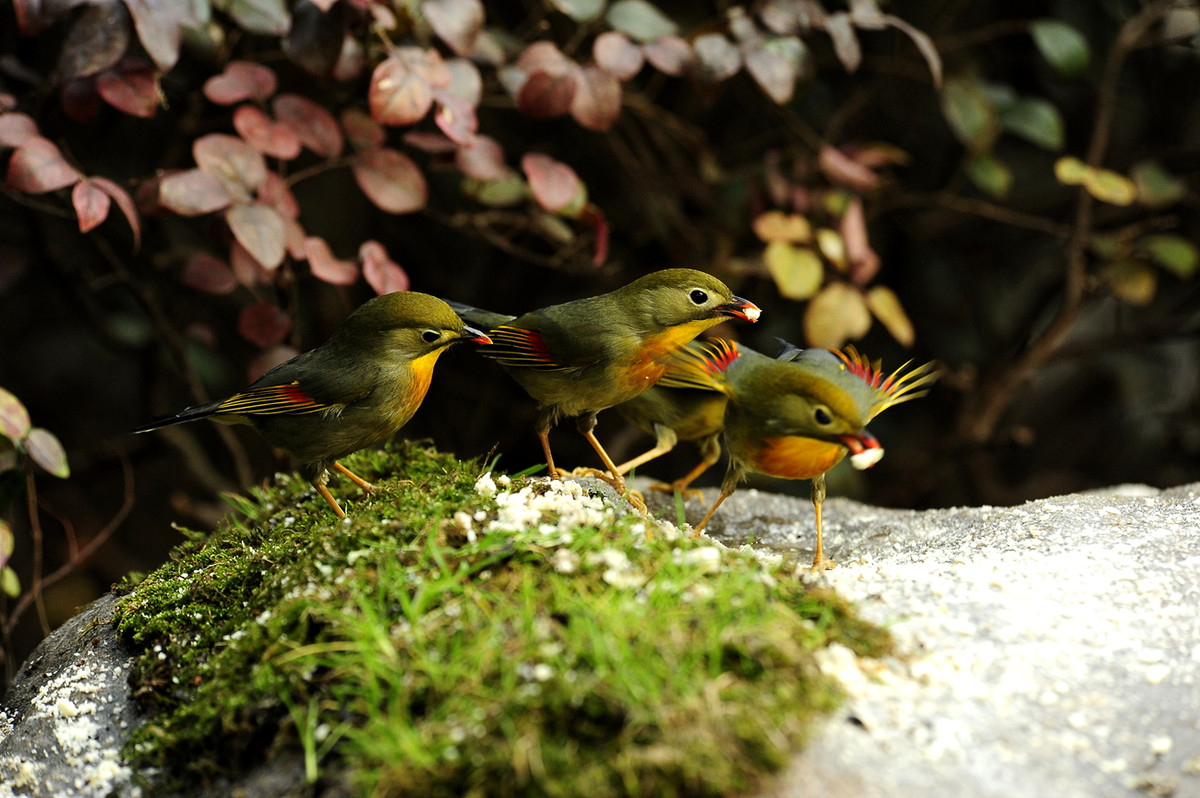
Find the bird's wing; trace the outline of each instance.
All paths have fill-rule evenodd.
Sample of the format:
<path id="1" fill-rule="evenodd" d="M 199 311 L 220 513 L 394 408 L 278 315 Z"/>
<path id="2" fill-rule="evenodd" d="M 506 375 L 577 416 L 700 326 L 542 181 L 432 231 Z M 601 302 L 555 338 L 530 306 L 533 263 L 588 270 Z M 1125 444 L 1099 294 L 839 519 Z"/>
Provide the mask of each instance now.
<path id="1" fill-rule="evenodd" d="M 300 382 L 295 380 L 289 383 L 253 386 L 218 403 L 215 412 L 224 414 L 253 415 L 305 414 L 325 411 L 335 403 L 322 402 L 315 399 L 302 388 Z"/>
<path id="2" fill-rule="evenodd" d="M 693 342 L 679 351 L 674 357 L 668 370 L 656 385 L 671 388 L 687 388 L 728 393 L 730 389 L 725 379 L 725 369 L 742 354 L 736 342 L 718 338 L 700 342 Z"/>
<path id="3" fill-rule="evenodd" d="M 503 325 L 488 331 L 493 343 L 479 347 L 479 353 L 506 366 L 528 368 L 543 371 L 564 371 L 577 366 L 558 363 L 553 356 L 540 331 L 511 325 Z"/>

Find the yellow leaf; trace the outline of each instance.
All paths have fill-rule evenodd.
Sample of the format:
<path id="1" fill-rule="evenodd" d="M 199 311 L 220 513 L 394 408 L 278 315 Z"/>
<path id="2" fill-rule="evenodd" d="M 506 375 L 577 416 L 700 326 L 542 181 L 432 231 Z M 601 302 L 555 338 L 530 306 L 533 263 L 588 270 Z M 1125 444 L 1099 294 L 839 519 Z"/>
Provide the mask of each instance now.
<path id="1" fill-rule="evenodd" d="M 1090 168 L 1080 160 L 1072 156 L 1064 156 L 1055 162 L 1054 169 L 1056 180 L 1065 185 L 1083 185 Z"/>
<path id="2" fill-rule="evenodd" d="M 1147 263 L 1130 259 L 1106 262 L 1100 271 L 1100 276 L 1114 296 L 1130 305 L 1141 306 L 1149 304 L 1154 298 L 1157 287 L 1157 271 Z"/>
<path id="3" fill-rule="evenodd" d="M 794 243 L 808 243 L 812 237 L 811 225 L 804 216 L 797 214 L 786 214 L 777 210 L 771 210 L 759 215 L 753 222 L 753 229 L 761 241 L 768 243 L 779 241 Z"/>
<path id="4" fill-rule="evenodd" d="M 836 282 L 828 285 L 809 303 L 804 320 L 806 338 L 811 345 L 826 348 L 840 348 L 847 340 L 861 338 L 871 328 L 871 316 L 861 291 L 846 283 Z"/>
<path id="5" fill-rule="evenodd" d="M 1127 206 L 1133 203 L 1137 195 L 1137 190 L 1133 182 L 1124 176 L 1111 170 L 1101 169 L 1093 169 L 1086 175 L 1083 184 L 1088 193 L 1100 201 L 1119 206 Z"/>
<path id="6" fill-rule="evenodd" d="M 844 240 L 838 231 L 827 228 L 821 228 L 816 231 L 816 240 L 821 254 L 835 266 L 839 272 L 845 272 L 848 266 Z"/>
<path id="7" fill-rule="evenodd" d="M 914 341 L 915 335 L 913 326 L 895 293 L 885 286 L 876 286 L 866 293 L 866 304 L 875 317 L 880 321 L 898 343 L 906 347 L 911 346 Z"/>
<path id="8" fill-rule="evenodd" d="M 811 249 L 804 247 L 799 248 L 781 241 L 773 241 L 765 248 L 764 261 L 782 296 L 789 299 L 800 300 L 811 298 L 820 289 L 824 276 L 824 271 L 821 261 Z"/>

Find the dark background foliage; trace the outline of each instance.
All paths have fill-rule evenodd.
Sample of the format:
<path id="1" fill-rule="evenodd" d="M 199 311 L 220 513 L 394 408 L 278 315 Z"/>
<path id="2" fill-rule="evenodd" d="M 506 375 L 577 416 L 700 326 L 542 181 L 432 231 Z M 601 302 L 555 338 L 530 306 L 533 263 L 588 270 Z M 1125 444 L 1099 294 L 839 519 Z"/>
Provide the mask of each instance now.
<path id="1" fill-rule="evenodd" d="M 77 175 L 47 191 L 44 172 L 14 168 L 18 144 L 0 147 L 10 172 L 0 199 L 0 380 L 65 446 L 72 476 L 57 481 L 23 460 L 0 475 L 0 508 L 16 542 L 11 564 L 28 596 L 35 569 L 64 572 L 44 593 L 45 622 L 53 625 L 129 571 L 152 569 L 180 539 L 170 523 L 208 527 L 229 509 L 219 497 L 291 465 L 249 432 L 202 424 L 136 437 L 126 431 L 156 414 L 235 391 L 272 362 L 320 343 L 350 310 L 378 290 L 402 286 L 512 313 L 616 287 L 652 269 L 684 265 L 713 272 L 764 308 L 763 323 L 720 330 L 768 352 L 776 335 L 800 344 L 850 341 L 889 367 L 938 359 L 945 375 L 929 397 L 882 415 L 872 426 L 889 455 L 871 472 L 841 476 L 830 492 L 899 507 L 1001 504 L 1128 481 L 1164 486 L 1200 480 L 1200 290 L 1196 268 L 1200 16 L 1193 2 L 932 2 L 850 3 L 789 32 L 771 14 L 815 11 L 816 2 L 657 4 L 693 61 L 676 70 L 655 62 L 615 80 L 619 103 L 587 101 L 566 112 L 553 64 L 504 75 L 533 41 L 555 42 L 575 91 L 584 91 L 596 36 L 617 29 L 627 45 L 662 43 L 632 23 L 587 14 L 604 3 L 486 4 L 486 26 L 500 56 L 483 57 L 470 2 L 385 3 L 362 0 L 259 4 L 277 12 L 253 18 L 241 2 L 213 3 L 210 20 L 176 19 L 176 3 L 144 4 L 157 27 L 116 1 L 90 5 L 21 2 L 0 4 L 0 121 L 24 113 Z M 375 113 L 370 131 L 419 175 L 386 173 L 382 191 L 363 182 L 380 147 L 353 141 L 337 153 L 267 154 L 265 166 L 293 191 L 298 208 L 279 265 L 263 270 L 262 249 L 286 243 L 272 225 L 239 227 L 228 211 L 239 204 L 287 217 L 260 189 L 198 209 L 162 189 L 167 176 L 198 173 L 192 142 L 213 134 L 253 139 L 234 115 L 244 105 L 283 115 L 264 98 L 229 103 L 205 84 L 237 60 L 267 67 L 283 93 L 311 99 L 349 132 L 345 109 Z M 502 372 L 463 349 L 443 358 L 425 406 L 403 432 L 468 458 L 498 452 L 512 472 L 539 462 L 531 402 Z M 440 94 L 424 112 L 406 94 L 376 105 L 380 66 L 402 48 L 475 63 L 482 89 L 466 106 Z M 767 212 L 834 230 L 850 252 L 843 262 L 806 238 L 777 243 L 762 231 Z M 29 601 L 3 597 L 6 642 L 19 659 L 42 630 Z M 631 456 L 650 443 L 608 412 L 597 430 L 615 457 Z M 455 161 L 476 140 L 463 115 L 503 151 L 479 168 Z M 554 437 L 563 463 L 592 464 L 593 455 L 567 423 Z M 863 297 L 879 286 L 894 292 L 903 311 L 878 311 L 862 330 Z M 671 479 L 694 465 L 696 450 L 685 444 L 647 471 Z M 767 76 L 739 66 L 766 41 L 784 53 Z M 71 195 L 86 182 L 115 203 L 101 214 Z M 735 53 L 732 73 L 698 42 L 716 34 Z M 810 298 L 833 285 L 849 298 L 806 309 Z M 27 473 L 35 473 L 38 529 L 30 528 Z M 78 552 L 99 534 L 112 534 L 84 563 Z M 388 212 L 389 201 L 423 191 L 403 213 Z M 569 203 L 554 201 L 552 179 L 564 179 Z M 382 262 L 359 251 L 368 240 L 383 245 Z M 478 193 L 481 185 L 507 193 L 502 202 Z M 800 267 L 791 257 L 803 248 L 816 255 Z M 554 90 L 531 90 L 536 74 Z"/>

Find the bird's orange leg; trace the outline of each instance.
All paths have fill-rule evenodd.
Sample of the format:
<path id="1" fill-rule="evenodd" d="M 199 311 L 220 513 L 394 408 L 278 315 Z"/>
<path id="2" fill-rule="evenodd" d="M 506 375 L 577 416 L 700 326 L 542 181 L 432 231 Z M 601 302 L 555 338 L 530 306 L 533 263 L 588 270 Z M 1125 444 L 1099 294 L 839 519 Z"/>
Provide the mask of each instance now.
<path id="1" fill-rule="evenodd" d="M 550 479 L 561 479 L 561 472 L 555 467 L 549 443 L 549 438 L 548 431 L 537 430 L 537 434 L 542 446 L 548 467 L 548 471 Z"/>
<path id="2" fill-rule="evenodd" d="M 335 460 L 332 464 L 333 468 L 340 472 L 357 485 L 365 493 L 369 494 L 375 491 L 378 487 L 373 484 L 368 482 Z"/>
<path id="3" fill-rule="evenodd" d="M 815 508 L 817 544 L 812 567 L 813 572 L 819 572 L 835 568 L 836 564 L 831 560 L 826 559 L 823 554 L 821 521 L 822 523 L 822 507 L 826 494 L 826 487 L 824 473 L 812 479 L 811 498 Z"/>
<path id="4" fill-rule="evenodd" d="M 329 505 L 340 519 L 344 519 L 346 515 L 327 487 L 328 477 L 328 472 L 322 469 L 321 473 L 312 480 L 312 484 L 317 492 Z"/>
<path id="5" fill-rule="evenodd" d="M 711 508 L 698 525 L 693 528 L 693 537 L 699 537 L 701 533 L 718 508 L 731 493 L 723 490 Z"/>
<path id="6" fill-rule="evenodd" d="M 627 488 L 624 480 L 618 471 L 618 467 L 613 462 L 603 447 L 595 436 L 593 430 L 588 430 L 582 433 L 603 461 L 611 477 L 610 481 L 617 490 L 623 495 L 627 493 Z"/>
<path id="7" fill-rule="evenodd" d="M 658 445 L 642 454 L 616 467 L 616 474 L 625 475 L 631 470 L 657 458 L 670 451 L 674 448 L 673 444 L 669 446 Z"/>
<path id="8" fill-rule="evenodd" d="M 698 498 L 702 498 L 702 492 L 698 489 L 689 490 L 688 485 L 712 466 L 717 461 L 705 459 L 700 462 L 695 468 L 683 477 L 674 481 L 668 485 L 655 485 L 651 488 L 658 490 L 666 490 L 683 494 L 684 498 L 689 498 L 689 494 L 693 494 Z"/>

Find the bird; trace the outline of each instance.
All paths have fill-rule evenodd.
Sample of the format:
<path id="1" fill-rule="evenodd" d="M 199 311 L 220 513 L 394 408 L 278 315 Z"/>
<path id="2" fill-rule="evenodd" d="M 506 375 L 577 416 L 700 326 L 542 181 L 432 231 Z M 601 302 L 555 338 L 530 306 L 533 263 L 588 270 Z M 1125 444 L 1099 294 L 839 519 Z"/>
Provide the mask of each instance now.
<path id="1" fill-rule="evenodd" d="M 549 431 L 561 417 L 576 417 L 577 427 L 604 463 L 607 478 L 620 493 L 627 494 L 624 480 L 594 433 L 597 413 L 631 399 L 650 387 L 662 376 L 672 355 L 702 332 L 730 318 L 756 322 L 761 311 L 754 303 L 734 295 L 722 281 L 697 269 L 673 268 L 651 272 L 612 292 L 562 303 L 514 316 L 486 311 L 459 303 L 449 303 L 467 323 L 483 328 L 493 343 L 476 348 L 479 354 L 498 362 L 538 404 L 535 427 L 552 480 L 563 475 L 555 465 L 549 441 Z"/>
<path id="2" fill-rule="evenodd" d="M 355 309 L 325 343 L 272 368 L 244 390 L 229 397 L 157 418 L 132 430 L 142 433 L 207 417 L 220 423 L 250 425 L 275 448 L 287 451 L 302 463 L 302 472 L 340 519 L 347 516 L 328 488 L 331 468 L 341 473 L 369 494 L 376 487 L 337 461 L 343 457 L 388 439 L 411 419 L 426 395 L 437 359 L 449 346 L 466 340 L 485 345 L 491 341 L 484 333 L 465 324 L 444 301 L 427 294 L 403 290 L 374 297 Z"/>
<path id="3" fill-rule="evenodd" d="M 660 385 L 666 388 L 688 388 L 715 391 L 725 395 L 724 438 L 730 461 L 718 497 L 693 532 L 698 536 L 724 501 L 751 472 L 789 479 L 810 479 L 816 522 L 816 547 L 812 567 L 815 572 L 830 569 L 835 564 L 824 556 L 822 541 L 822 506 L 826 496 L 825 474 L 849 454 L 852 465 L 859 469 L 871 468 L 883 455 L 883 447 L 865 425 L 883 410 L 924 395 L 939 375 L 933 362 L 906 371 L 908 362 L 885 378 L 878 362 L 871 362 L 850 345 L 844 350 L 800 349 L 787 344 L 777 358 L 771 358 L 724 339 L 714 339 L 701 346 L 683 350 Z"/>

